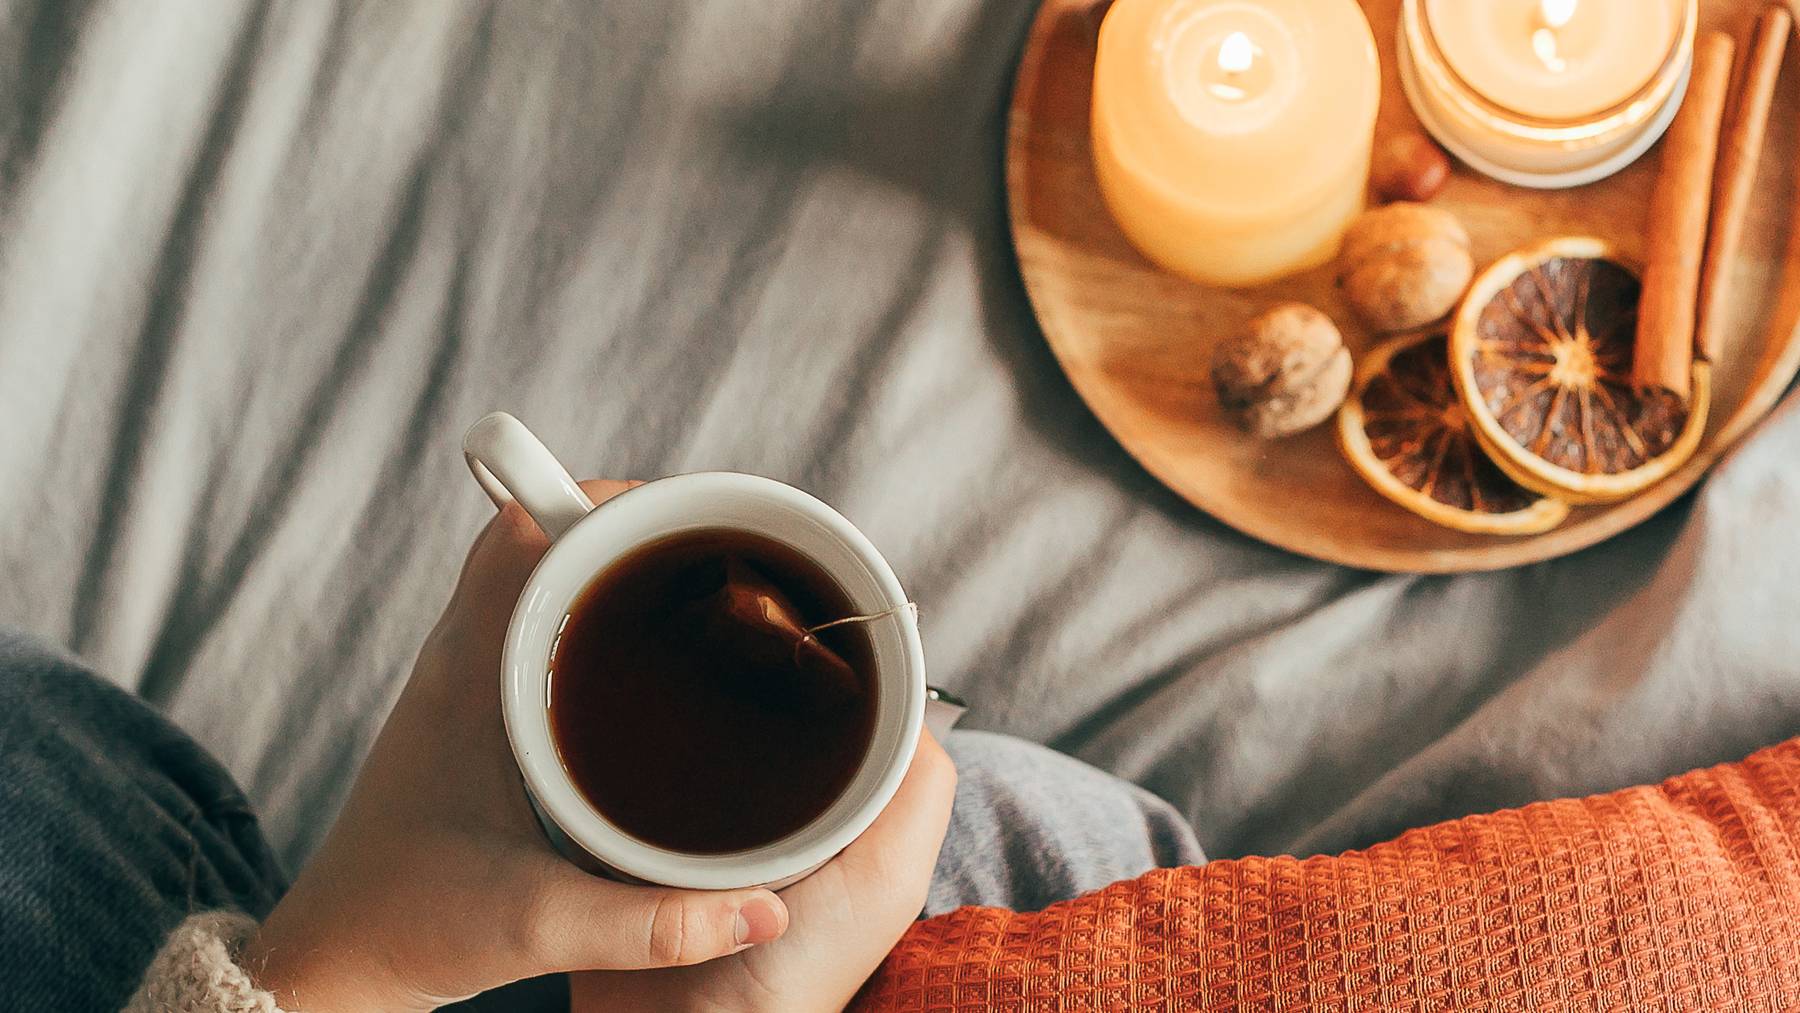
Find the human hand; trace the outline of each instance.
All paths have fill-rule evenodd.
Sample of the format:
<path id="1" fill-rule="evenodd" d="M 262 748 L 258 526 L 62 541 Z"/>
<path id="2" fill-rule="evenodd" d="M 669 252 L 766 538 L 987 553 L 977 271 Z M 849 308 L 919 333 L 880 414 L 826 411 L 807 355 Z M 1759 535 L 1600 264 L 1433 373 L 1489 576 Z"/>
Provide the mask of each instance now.
<path id="1" fill-rule="evenodd" d="M 806 1013 L 842 1010 L 921 911 L 947 826 L 957 777 L 951 760 L 928 732 L 922 732 L 916 755 L 895 797 L 867 831 L 812 875 L 780 893 L 792 918 L 786 933 L 775 942 L 701 964 L 656 970 L 574 974 L 571 979 L 571 1013 L 605 1013 L 616 1010 L 661 1010 L 703 1013 Z"/>
<path id="2" fill-rule="evenodd" d="M 421 649 L 414 671 L 369 754 L 348 801 L 323 845 L 240 957 L 254 979 L 285 1007 L 316 1013 L 428 1009 L 522 978 L 565 970 L 650 968 L 701 962 L 779 937 L 789 924 L 786 906 L 769 890 L 689 891 L 619 884 L 583 872 L 553 852 L 537 825 L 505 736 L 499 690 L 502 646 L 512 607 L 549 542 L 516 503 L 499 512 L 472 547 L 451 600 Z M 630 482 L 583 482 L 596 504 L 630 487 Z"/>

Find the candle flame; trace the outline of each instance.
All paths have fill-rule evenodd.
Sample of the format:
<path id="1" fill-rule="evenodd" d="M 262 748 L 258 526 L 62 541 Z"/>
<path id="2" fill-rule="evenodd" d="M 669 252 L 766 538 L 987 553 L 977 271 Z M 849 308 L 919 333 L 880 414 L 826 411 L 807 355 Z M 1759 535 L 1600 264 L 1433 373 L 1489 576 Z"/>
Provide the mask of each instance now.
<path id="1" fill-rule="evenodd" d="M 1238 74 L 1248 71 L 1254 63 L 1256 48 L 1249 36 L 1242 32 L 1233 32 L 1222 41 L 1218 56 L 1218 62 L 1220 69 L 1228 74 Z"/>
<path id="2" fill-rule="evenodd" d="M 1560 74 L 1567 69 L 1567 61 L 1560 56 L 1558 30 L 1568 25 L 1575 15 L 1579 0 L 1540 0 L 1539 11 L 1542 26 L 1533 31 L 1531 38 L 1531 46 L 1535 55 L 1551 72 Z"/>
<path id="3" fill-rule="evenodd" d="M 1566 26 L 1573 18 L 1580 0 L 1540 0 L 1540 13 L 1543 24 L 1550 29 L 1558 29 Z"/>

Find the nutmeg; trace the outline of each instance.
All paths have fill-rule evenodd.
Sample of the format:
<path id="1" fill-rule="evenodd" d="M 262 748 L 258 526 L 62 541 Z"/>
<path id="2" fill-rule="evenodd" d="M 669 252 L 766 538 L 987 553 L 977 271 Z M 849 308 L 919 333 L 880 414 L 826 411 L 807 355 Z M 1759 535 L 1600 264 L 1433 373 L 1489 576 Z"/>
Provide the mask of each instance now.
<path id="1" fill-rule="evenodd" d="M 1378 197 L 1385 202 L 1405 201 L 1422 202 L 1429 201 L 1438 194 L 1448 179 L 1451 169 L 1449 158 L 1437 144 L 1424 134 L 1414 131 L 1406 131 L 1384 137 L 1378 144 L 1373 155 L 1371 182 Z"/>
<path id="2" fill-rule="evenodd" d="M 1242 428 L 1261 438 L 1277 438 L 1300 433 L 1325 420 L 1340 406 L 1348 390 L 1353 364 L 1336 325 L 1322 312 L 1304 303 L 1281 304 L 1251 321 L 1245 331 L 1218 344 L 1213 355 L 1212 378 L 1222 407 Z"/>
<path id="3" fill-rule="evenodd" d="M 1408 330 L 1439 320 L 1452 310 L 1468 288 L 1474 268 L 1468 235 L 1455 216 L 1444 210 L 1410 202 L 1401 202 L 1363 213 L 1346 233 L 1339 257 L 1338 283 L 1349 304 L 1372 329 L 1381 332 Z"/>

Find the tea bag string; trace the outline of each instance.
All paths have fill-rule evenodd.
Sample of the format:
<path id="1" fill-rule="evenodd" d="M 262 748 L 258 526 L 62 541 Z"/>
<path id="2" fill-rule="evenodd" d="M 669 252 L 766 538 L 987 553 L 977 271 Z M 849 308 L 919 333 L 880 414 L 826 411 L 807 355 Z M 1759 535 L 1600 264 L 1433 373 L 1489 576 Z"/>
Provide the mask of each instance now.
<path id="1" fill-rule="evenodd" d="M 805 628 L 802 637 L 795 642 L 794 657 L 797 666 L 801 663 L 801 647 L 808 641 L 812 641 L 816 646 L 825 647 L 816 636 L 817 632 L 840 626 L 873 622 L 905 612 L 910 613 L 916 623 L 918 619 L 920 607 L 914 602 L 908 601 L 898 606 L 872 613 L 841 618 Z"/>

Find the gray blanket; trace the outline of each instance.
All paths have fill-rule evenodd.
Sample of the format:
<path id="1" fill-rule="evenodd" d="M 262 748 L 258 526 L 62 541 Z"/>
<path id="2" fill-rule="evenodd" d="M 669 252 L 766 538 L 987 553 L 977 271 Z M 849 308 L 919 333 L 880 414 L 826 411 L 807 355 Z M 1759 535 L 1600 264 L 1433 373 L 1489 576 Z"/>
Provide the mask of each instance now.
<path id="1" fill-rule="evenodd" d="M 1241 538 L 1167 494 L 1112 442 L 1060 376 L 1025 303 L 1006 237 L 999 162 L 1004 105 L 1031 2 L 345 2 L 11 0 L 0 22 L 0 621 L 53 637 L 165 709 L 219 755 L 252 794 L 287 861 L 302 860 L 326 828 L 489 508 L 457 452 L 462 428 L 491 408 L 513 409 L 580 473 L 630 478 L 720 467 L 764 473 L 816 491 L 869 533 L 923 607 L 932 678 L 973 701 L 973 724 L 1036 739 L 1137 780 L 1184 809 L 1211 855 L 1345 849 L 1445 816 L 1658 778 L 1800 733 L 1800 421 L 1791 404 L 1695 496 L 1614 542 L 1553 564 L 1459 579 L 1388 576 L 1324 566 Z"/>

